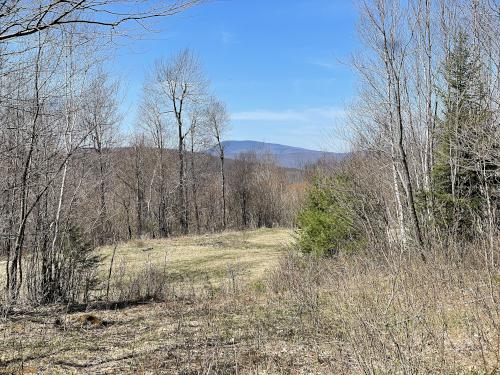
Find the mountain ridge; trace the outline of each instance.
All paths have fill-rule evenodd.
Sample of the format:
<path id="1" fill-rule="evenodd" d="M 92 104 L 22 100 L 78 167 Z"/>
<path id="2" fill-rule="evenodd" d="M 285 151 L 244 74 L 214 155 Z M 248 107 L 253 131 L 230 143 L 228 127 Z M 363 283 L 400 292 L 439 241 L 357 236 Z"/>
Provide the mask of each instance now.
<path id="1" fill-rule="evenodd" d="M 302 168 L 309 164 L 312 164 L 322 159 L 335 160 L 339 160 L 347 156 L 347 153 L 339 153 L 313 150 L 299 147 L 280 144 L 249 140 L 228 140 L 222 142 L 224 149 L 225 156 L 229 159 L 235 159 L 242 153 L 254 152 L 259 159 L 269 155 L 273 156 L 279 166 L 289 168 Z M 215 154 L 215 148 L 209 150 L 210 154 Z"/>

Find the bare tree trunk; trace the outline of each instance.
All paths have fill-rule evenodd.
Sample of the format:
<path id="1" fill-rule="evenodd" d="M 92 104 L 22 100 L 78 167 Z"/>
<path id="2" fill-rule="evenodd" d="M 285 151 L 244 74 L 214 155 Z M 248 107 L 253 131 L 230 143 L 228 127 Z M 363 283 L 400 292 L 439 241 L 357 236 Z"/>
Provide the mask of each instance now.
<path id="1" fill-rule="evenodd" d="M 158 224 L 159 226 L 160 237 L 168 237 L 169 235 L 168 225 L 167 210 L 166 190 L 165 188 L 166 178 L 163 143 L 162 142 L 159 148 L 160 177 L 160 182 L 158 194 L 159 194 Z"/>
<path id="2" fill-rule="evenodd" d="M 106 197 L 105 174 L 105 167 L 104 163 L 103 156 L 102 144 L 100 138 L 97 141 L 97 148 L 99 163 L 99 170 L 100 178 L 99 185 L 100 205 L 99 220 L 100 224 L 99 243 L 101 246 L 105 243 L 107 235 L 108 230 L 107 225 L 107 219 L 108 215 L 107 212 Z"/>
<path id="3" fill-rule="evenodd" d="M 224 171 L 225 162 L 224 147 L 222 143 L 222 138 L 224 131 L 225 131 L 229 121 L 229 116 L 225 104 L 215 98 L 212 97 L 206 110 L 206 115 L 210 128 L 212 134 L 218 150 L 220 165 L 220 173 L 222 197 L 222 221 L 223 229 L 226 229 L 227 225 L 226 206 L 226 190 L 225 169 Z"/>
<path id="4" fill-rule="evenodd" d="M 136 206 L 137 220 L 137 236 L 141 237 L 143 233 L 143 217 L 144 197 L 144 193 L 142 183 L 142 162 L 140 153 L 141 153 L 142 144 L 138 142 L 134 147 L 135 155 L 135 174 L 136 196 L 136 200 L 137 208 Z"/>
<path id="5" fill-rule="evenodd" d="M 42 47 L 40 38 L 38 38 L 38 47 L 35 65 L 35 79 L 34 83 L 35 89 L 35 96 L 34 100 L 35 106 L 31 129 L 29 148 L 24 164 L 21 182 L 19 225 L 17 231 L 14 247 L 14 253 L 10 265 L 7 278 L 7 288 L 9 292 L 9 296 L 13 301 L 18 297 L 22 282 L 22 249 L 24 241 L 26 225 L 29 213 L 27 209 L 28 191 L 28 176 L 37 137 L 37 126 L 41 110 L 39 81 L 40 77 L 40 66 L 42 54 Z"/>
<path id="6" fill-rule="evenodd" d="M 398 222 L 399 227 L 401 244 L 404 250 L 407 248 L 407 242 L 406 231 L 404 221 L 404 213 L 403 206 L 401 200 L 401 195 L 399 189 L 398 177 L 396 169 L 396 164 L 394 158 L 392 158 L 392 164 L 393 186 L 394 192 L 396 199 L 396 211 Z"/>
<path id="7" fill-rule="evenodd" d="M 433 48 L 431 36 L 431 0 L 425 0 L 426 7 L 425 26 L 425 33 L 427 37 L 427 44 L 426 52 L 427 56 L 426 73 L 427 88 L 426 109 L 426 140 L 425 144 L 424 185 L 424 189 L 430 189 L 431 183 L 431 171 L 433 163 L 433 136 L 435 124 L 435 110 L 433 111 L 432 99 L 434 90 L 434 84 L 432 74 L 432 58 Z M 427 202 L 429 212 L 433 212 L 429 207 L 432 203 Z"/>
<path id="8" fill-rule="evenodd" d="M 226 211 L 226 186 L 225 175 L 224 164 L 225 160 L 224 155 L 224 151 L 222 146 L 219 141 L 220 157 L 220 168 L 222 195 L 222 211 L 223 225 L 223 229 L 226 229 L 227 224 Z"/>
<path id="9" fill-rule="evenodd" d="M 420 248 L 423 249 L 424 244 L 415 205 L 413 188 L 405 149 L 403 143 L 403 139 L 404 129 L 401 105 L 401 100 L 400 83 L 398 78 L 396 78 L 395 86 L 396 90 L 396 104 L 398 123 L 399 128 L 398 135 L 398 139 L 397 143 L 403 167 L 404 177 L 404 184 L 406 184 L 407 197 L 410 213 L 414 228 L 415 237 Z M 425 260 L 425 256 L 421 250 L 421 256 L 423 260 Z"/>
<path id="10" fill-rule="evenodd" d="M 194 131 L 192 127 L 191 132 L 191 184 L 195 214 L 195 218 L 196 228 L 197 233 L 200 233 L 200 220 L 198 200 L 198 183 L 196 175 L 195 164 L 194 138 Z"/>
<path id="11" fill-rule="evenodd" d="M 411 178 L 406 152 L 404 145 L 404 128 L 401 93 L 401 80 L 398 68 L 401 70 L 403 65 L 404 52 L 400 52 L 402 55 L 399 62 L 395 61 L 397 57 L 395 50 L 396 46 L 395 41 L 395 35 L 387 35 L 386 24 L 386 16 L 384 5 L 379 3 L 378 8 L 380 19 L 380 24 L 378 28 L 383 39 L 383 58 L 387 76 L 388 94 L 388 100 L 392 136 L 391 139 L 396 138 L 393 142 L 398 150 L 398 156 L 401 162 L 403 171 L 403 177 L 402 182 L 404 186 L 407 197 L 407 201 L 415 237 L 420 250 L 421 258 L 425 260 L 425 256 L 422 251 L 423 247 L 423 240 L 415 205 L 413 188 Z M 392 105 L 395 105 L 396 118 L 394 118 Z M 396 25 L 392 25 L 391 32 L 395 32 L 394 27 Z"/>
<path id="12" fill-rule="evenodd" d="M 108 272 L 108 276 L 106 290 L 106 302 L 109 302 L 109 295 L 110 285 L 112 273 L 117 246 L 118 244 L 116 238 L 114 238 L 114 243 L 112 255 L 110 263 L 109 271 Z"/>
<path id="13" fill-rule="evenodd" d="M 179 207 L 179 220 L 181 232 L 184 235 L 188 233 L 188 212 L 187 203 L 185 197 L 185 175 L 184 152 L 184 139 L 182 127 L 182 123 L 180 118 L 178 118 L 178 151 L 179 173 L 178 201 Z"/>

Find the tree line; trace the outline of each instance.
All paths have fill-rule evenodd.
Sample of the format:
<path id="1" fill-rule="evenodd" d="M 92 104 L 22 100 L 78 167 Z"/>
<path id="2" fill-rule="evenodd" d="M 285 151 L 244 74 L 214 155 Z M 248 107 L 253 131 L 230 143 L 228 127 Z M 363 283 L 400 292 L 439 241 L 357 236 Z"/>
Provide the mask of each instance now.
<path id="1" fill-rule="evenodd" d="M 417 257 L 427 262 L 430 255 L 438 253 L 463 259 L 471 247 L 483 249 L 483 265 L 493 268 L 498 261 L 498 246 L 500 195 L 500 12 L 492 1 L 407 0 L 360 1 L 359 34 L 365 49 L 352 58 L 352 66 L 358 77 L 359 95 L 351 107 L 349 117 L 354 155 L 343 165 L 318 171 L 305 206 L 299 216 L 300 245 L 304 251 L 322 254 L 336 254 L 367 247 L 387 257 L 387 251 L 395 251 L 405 257 Z"/>
<path id="2" fill-rule="evenodd" d="M 120 25 L 141 25 L 147 19 L 172 15 L 194 5 L 199 1 L 90 1 L 6 1 L 0 5 L 0 256 L 4 269 L 0 275 L 5 287 L 5 301 L 14 302 L 21 298 L 37 303 L 84 300 L 97 281 L 97 268 L 101 260 L 93 250 L 98 246 L 144 236 L 160 238 L 176 235 L 265 226 L 290 225 L 293 220 L 290 210 L 301 191 L 292 184 L 294 176 L 274 163 L 251 154 L 242 155 L 238 160 L 226 160 L 222 143 L 230 121 L 226 105 L 212 93 L 199 60 L 193 52 L 186 50 L 157 61 L 147 74 L 137 121 L 131 135 L 125 136 L 120 128 L 122 122 L 120 84 L 112 79 L 105 68 L 111 45 L 105 42 L 133 29 L 122 29 Z M 112 12 L 119 5 L 123 11 Z"/>

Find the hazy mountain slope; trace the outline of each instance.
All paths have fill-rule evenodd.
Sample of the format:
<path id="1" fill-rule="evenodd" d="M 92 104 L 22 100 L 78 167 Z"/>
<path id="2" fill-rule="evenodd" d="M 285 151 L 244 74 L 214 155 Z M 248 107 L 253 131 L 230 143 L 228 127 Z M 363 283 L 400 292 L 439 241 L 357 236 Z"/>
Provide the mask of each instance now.
<path id="1" fill-rule="evenodd" d="M 223 142 L 226 157 L 230 159 L 235 159 L 242 153 L 251 152 L 255 152 L 258 157 L 263 157 L 267 155 L 272 155 L 280 166 L 291 168 L 299 168 L 312 163 L 316 162 L 321 159 L 341 159 L 347 155 L 344 153 L 325 152 L 296 147 L 270 143 L 254 141 L 233 141 L 229 140 Z M 210 150 L 210 153 L 214 153 L 216 150 Z"/>

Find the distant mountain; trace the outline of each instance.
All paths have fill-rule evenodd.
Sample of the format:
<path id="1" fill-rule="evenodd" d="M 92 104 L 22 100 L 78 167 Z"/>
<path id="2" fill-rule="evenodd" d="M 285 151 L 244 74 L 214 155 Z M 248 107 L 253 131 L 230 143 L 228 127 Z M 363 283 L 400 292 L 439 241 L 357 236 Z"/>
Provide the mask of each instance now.
<path id="1" fill-rule="evenodd" d="M 338 160 L 343 158 L 348 154 L 342 153 L 324 152 L 302 148 L 270 143 L 246 140 L 244 141 L 223 141 L 225 156 L 229 159 L 236 159 L 242 153 L 253 152 L 260 158 L 271 155 L 280 166 L 290 168 L 301 168 L 305 166 L 316 162 L 322 159 L 327 159 Z M 208 151 L 212 154 L 216 153 L 215 148 Z"/>

